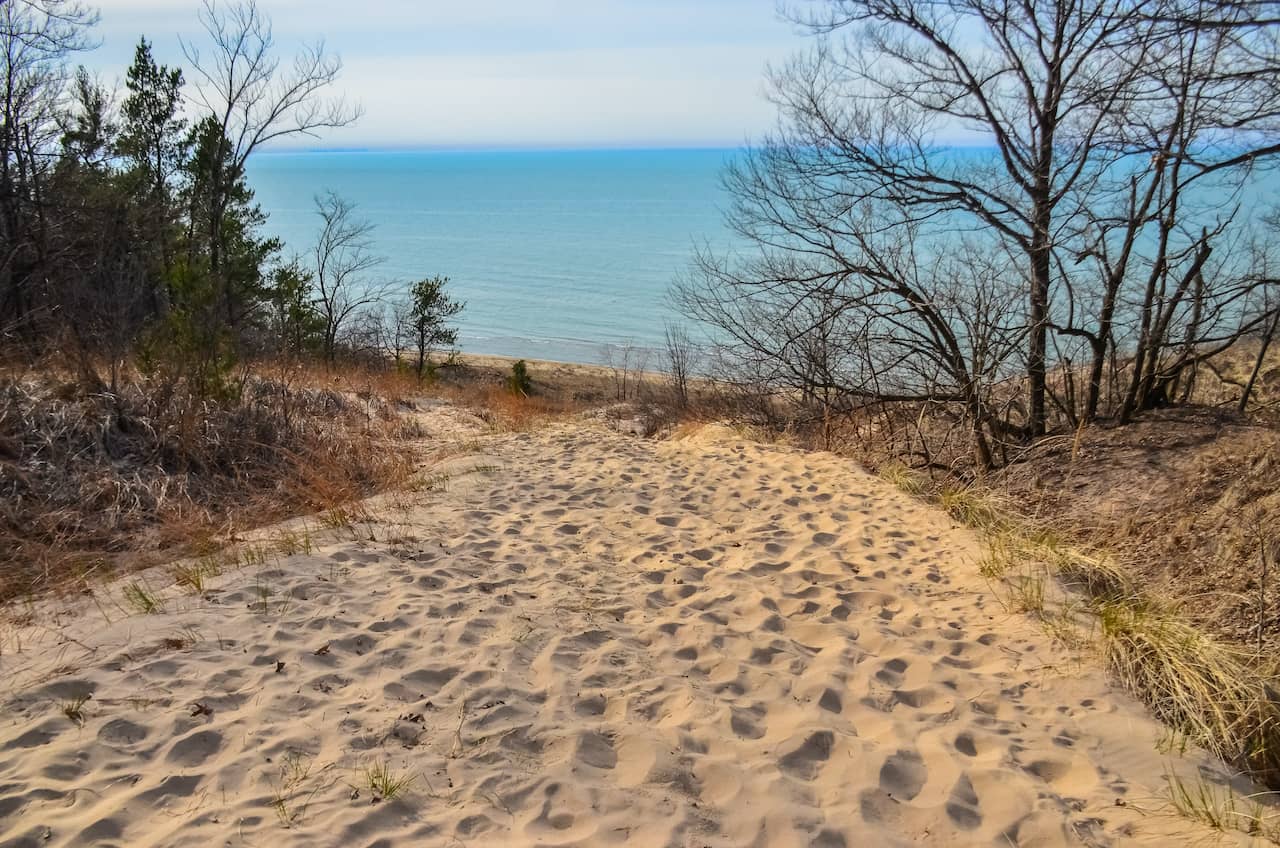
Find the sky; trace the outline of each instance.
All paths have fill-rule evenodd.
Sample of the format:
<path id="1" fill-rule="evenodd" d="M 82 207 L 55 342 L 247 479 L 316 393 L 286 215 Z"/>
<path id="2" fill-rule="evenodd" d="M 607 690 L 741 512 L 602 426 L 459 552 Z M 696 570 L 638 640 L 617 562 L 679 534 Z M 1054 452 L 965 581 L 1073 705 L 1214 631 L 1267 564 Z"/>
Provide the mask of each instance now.
<path id="1" fill-rule="evenodd" d="M 374 0 L 259 0 L 259 8 L 271 18 L 278 48 L 287 59 L 298 45 L 321 38 L 344 62 L 339 90 L 365 108 L 357 125 L 328 133 L 323 139 L 290 143 L 290 147 L 358 148 L 720 147 L 740 145 L 773 127 L 776 110 L 765 100 L 764 71 L 769 63 L 780 63 L 805 45 L 805 37 L 779 15 L 774 0 Z M 152 41 L 158 62 L 183 66 L 179 37 L 199 45 L 198 0 L 100 0 L 99 48 L 84 61 L 106 79 L 122 79 L 140 35 Z"/>

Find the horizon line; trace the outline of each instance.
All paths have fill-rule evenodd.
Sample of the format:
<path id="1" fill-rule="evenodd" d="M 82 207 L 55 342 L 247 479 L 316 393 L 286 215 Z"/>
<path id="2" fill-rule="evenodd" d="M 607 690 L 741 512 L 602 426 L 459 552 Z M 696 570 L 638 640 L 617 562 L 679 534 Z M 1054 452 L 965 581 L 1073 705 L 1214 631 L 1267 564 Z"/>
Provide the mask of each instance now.
<path id="1" fill-rule="evenodd" d="M 489 144 L 485 143 L 449 145 L 408 144 L 402 145 L 354 145 L 271 148 L 255 151 L 255 155 L 337 154 L 419 153 L 442 154 L 486 153 L 575 153 L 598 152 L 707 152 L 740 151 L 750 149 L 755 146 L 747 142 L 735 143 L 680 143 L 676 144 L 642 143 L 598 144 L 593 143 L 537 144 Z M 983 148 L 994 146 L 989 143 L 954 141 L 940 145 L 945 148 Z"/>
<path id="2" fill-rule="evenodd" d="M 473 144 L 435 145 L 426 144 L 350 145 L 270 148 L 255 152 L 265 155 L 312 153 L 421 153 L 550 152 L 660 151 L 713 151 L 743 149 L 748 145 L 724 143 L 685 143 L 673 144 L 647 143 L 595 144 L 591 143 L 537 144 L 496 144 L 479 143 Z"/>

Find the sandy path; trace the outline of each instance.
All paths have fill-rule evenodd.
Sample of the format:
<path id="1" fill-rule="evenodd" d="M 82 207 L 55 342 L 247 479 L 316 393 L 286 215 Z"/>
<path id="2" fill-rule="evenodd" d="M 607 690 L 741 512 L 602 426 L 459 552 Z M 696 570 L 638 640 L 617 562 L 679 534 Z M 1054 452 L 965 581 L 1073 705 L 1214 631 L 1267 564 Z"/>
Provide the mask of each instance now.
<path id="1" fill-rule="evenodd" d="M 1166 761 L 1155 752 L 1159 731 L 1140 709 L 1020 617 L 1005 615 L 975 572 L 973 539 L 942 516 L 843 462 L 703 436 L 688 442 L 647 442 L 578 424 L 491 438 L 434 468 L 452 481 L 381 508 L 382 522 L 320 547 L 224 574 L 201 599 L 168 587 L 164 613 L 141 616 L 104 602 L 6 631 L 0 663 L 0 843 L 22 845 L 210 846 L 591 845 L 755 846 L 1204 844 L 1212 835 L 1177 817 L 1156 814 Z M 362 770 L 381 763 L 416 778 L 408 793 L 379 803 Z M 60 711 L 66 700 L 91 692 L 80 727 Z"/>

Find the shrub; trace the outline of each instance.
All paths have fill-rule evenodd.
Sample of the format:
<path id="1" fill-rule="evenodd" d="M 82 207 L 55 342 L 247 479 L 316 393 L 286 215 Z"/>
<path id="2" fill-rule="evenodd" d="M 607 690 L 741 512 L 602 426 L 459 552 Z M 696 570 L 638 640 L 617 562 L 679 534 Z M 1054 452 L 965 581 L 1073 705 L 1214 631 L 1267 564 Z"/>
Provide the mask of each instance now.
<path id="1" fill-rule="evenodd" d="M 532 382 L 528 374 L 526 361 L 522 359 L 515 362 L 512 366 L 512 373 L 507 379 L 508 390 L 513 394 L 528 397 L 533 392 Z"/>

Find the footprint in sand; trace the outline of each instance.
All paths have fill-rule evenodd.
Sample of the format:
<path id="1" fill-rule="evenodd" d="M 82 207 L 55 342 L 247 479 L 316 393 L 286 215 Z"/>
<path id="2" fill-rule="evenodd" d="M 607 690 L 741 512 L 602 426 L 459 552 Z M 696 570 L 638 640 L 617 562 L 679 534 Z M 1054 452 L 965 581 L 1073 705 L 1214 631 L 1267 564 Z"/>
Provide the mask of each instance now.
<path id="1" fill-rule="evenodd" d="M 213 730 L 199 730 L 175 742 L 166 756 L 166 761 L 185 768 L 195 767 L 205 762 L 221 750 L 224 740 L 221 733 Z"/>
<path id="2" fill-rule="evenodd" d="M 812 781 L 817 777 L 824 763 L 830 758 L 835 741 L 833 732 L 824 730 L 815 732 L 809 735 L 800 746 L 778 759 L 778 767 L 786 773 L 805 781 Z"/>
<path id="3" fill-rule="evenodd" d="M 927 779 L 928 773 L 919 754 L 911 750 L 901 749 L 886 759 L 879 773 L 879 787 L 888 795 L 900 801 L 910 801 L 919 794 Z"/>
<path id="4" fill-rule="evenodd" d="M 588 732 L 579 734 L 576 745 L 575 756 L 578 761 L 595 768 L 607 770 L 613 769 L 617 764 L 618 758 L 612 740 L 606 736 L 595 732 Z"/>
<path id="5" fill-rule="evenodd" d="M 953 787 L 945 807 L 948 818 L 959 828 L 966 831 L 973 830 L 981 826 L 983 819 L 977 794 L 967 774 L 961 776 Z"/>

